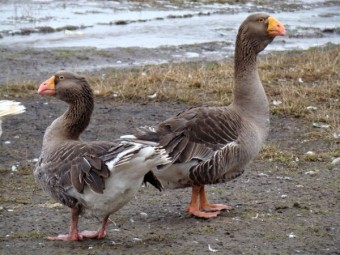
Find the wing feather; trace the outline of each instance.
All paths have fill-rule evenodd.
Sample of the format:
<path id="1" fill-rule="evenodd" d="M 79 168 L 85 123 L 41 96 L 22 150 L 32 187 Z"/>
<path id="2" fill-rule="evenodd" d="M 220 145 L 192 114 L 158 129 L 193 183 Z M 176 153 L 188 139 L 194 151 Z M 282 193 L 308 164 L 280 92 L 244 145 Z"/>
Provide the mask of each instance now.
<path id="1" fill-rule="evenodd" d="M 181 112 L 176 116 L 161 123 L 157 126 L 148 129 L 144 127 L 142 133 L 137 133 L 136 138 L 142 140 L 152 136 L 154 140 L 158 140 L 154 138 L 156 132 L 161 146 L 164 147 L 173 159 L 175 163 L 187 162 L 193 159 L 198 159 L 204 161 L 210 159 L 216 151 L 220 150 L 227 144 L 236 141 L 240 132 L 241 122 L 240 116 L 233 112 L 221 107 L 197 107 Z M 152 135 L 148 133 L 148 130 L 153 130 Z"/>
<path id="2" fill-rule="evenodd" d="M 84 179 L 85 173 L 81 168 L 74 166 L 72 166 L 70 172 L 70 178 L 72 186 L 78 191 L 76 192 L 82 193 L 84 188 Z"/>
<path id="3" fill-rule="evenodd" d="M 104 181 L 98 174 L 94 172 L 91 172 L 87 175 L 85 175 L 84 180 L 86 184 L 90 187 L 90 189 L 97 193 L 101 193 L 102 194 L 105 187 Z"/>

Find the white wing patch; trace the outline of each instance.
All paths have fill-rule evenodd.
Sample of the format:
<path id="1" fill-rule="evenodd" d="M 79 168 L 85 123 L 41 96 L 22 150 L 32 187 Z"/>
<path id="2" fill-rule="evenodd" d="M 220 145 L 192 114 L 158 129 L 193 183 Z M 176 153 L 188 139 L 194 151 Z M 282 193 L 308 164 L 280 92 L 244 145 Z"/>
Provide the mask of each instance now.
<path id="1" fill-rule="evenodd" d="M 119 138 L 124 139 L 132 139 L 132 140 L 136 139 L 136 136 L 132 135 L 124 135 Z"/>
<path id="2" fill-rule="evenodd" d="M 134 152 L 139 151 L 142 147 L 142 145 L 140 144 L 135 143 L 135 146 L 129 149 L 127 149 L 120 153 L 112 160 L 108 162 L 106 162 L 106 164 L 111 171 L 114 167 L 115 167 L 128 163 L 135 154 Z"/>

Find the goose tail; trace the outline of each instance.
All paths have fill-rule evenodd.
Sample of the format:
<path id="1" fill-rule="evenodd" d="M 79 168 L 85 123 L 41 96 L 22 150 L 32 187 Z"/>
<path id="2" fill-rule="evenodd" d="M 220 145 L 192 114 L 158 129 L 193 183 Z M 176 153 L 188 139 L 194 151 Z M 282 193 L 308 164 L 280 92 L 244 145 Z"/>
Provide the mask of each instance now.
<path id="1" fill-rule="evenodd" d="M 14 115 L 23 113 L 26 109 L 20 102 L 9 100 L 0 100 L 0 118 L 10 115 Z"/>

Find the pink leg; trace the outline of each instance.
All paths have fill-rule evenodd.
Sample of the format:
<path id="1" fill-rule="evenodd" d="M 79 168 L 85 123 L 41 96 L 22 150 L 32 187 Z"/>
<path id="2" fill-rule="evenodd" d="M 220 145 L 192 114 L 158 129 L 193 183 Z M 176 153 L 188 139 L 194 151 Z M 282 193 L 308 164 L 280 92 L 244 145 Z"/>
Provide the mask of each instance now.
<path id="1" fill-rule="evenodd" d="M 108 222 L 109 215 L 104 218 L 101 228 L 97 231 L 83 231 L 79 234 L 77 227 L 79 216 L 79 209 L 77 208 L 72 208 L 71 211 L 72 215 L 70 231 L 68 235 L 63 235 L 61 234 L 55 237 L 46 237 L 47 240 L 53 240 L 74 241 L 80 241 L 84 238 L 101 239 L 105 238 L 106 234 L 106 229 Z"/>
<path id="2" fill-rule="evenodd" d="M 73 241 L 79 241 L 83 239 L 83 238 L 78 232 L 77 227 L 79 216 L 79 209 L 77 208 L 72 208 L 71 211 L 72 216 L 71 219 L 71 224 L 70 231 L 68 235 L 61 235 L 61 234 L 55 237 L 46 237 L 47 240 L 54 240 Z"/>
<path id="3" fill-rule="evenodd" d="M 97 231 L 86 231 L 86 230 L 81 232 L 80 235 L 85 238 L 100 239 L 104 239 L 106 235 L 106 228 L 108 223 L 109 215 L 103 219 L 103 220 L 101 228 Z"/>

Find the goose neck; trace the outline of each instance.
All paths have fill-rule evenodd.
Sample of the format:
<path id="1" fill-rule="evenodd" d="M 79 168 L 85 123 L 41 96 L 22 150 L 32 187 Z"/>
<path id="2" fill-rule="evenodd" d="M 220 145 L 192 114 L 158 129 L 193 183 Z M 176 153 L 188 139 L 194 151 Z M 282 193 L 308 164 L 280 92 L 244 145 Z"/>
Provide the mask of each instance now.
<path id="1" fill-rule="evenodd" d="M 71 103 L 69 103 L 68 108 L 65 113 L 55 120 L 47 129 L 44 137 L 44 141 L 48 142 L 52 140 L 59 140 L 57 139 L 66 140 L 78 140 L 81 133 L 86 129 L 89 124 L 90 120 L 94 107 L 93 96 L 86 96 L 81 97 Z"/>
<path id="2" fill-rule="evenodd" d="M 268 101 L 264 89 L 260 80 L 257 68 L 257 53 L 253 51 L 249 44 L 245 43 L 237 39 L 235 51 L 234 74 L 235 81 L 234 86 L 234 103 L 240 108 L 244 110 L 250 111 L 255 114 L 268 114 Z"/>

